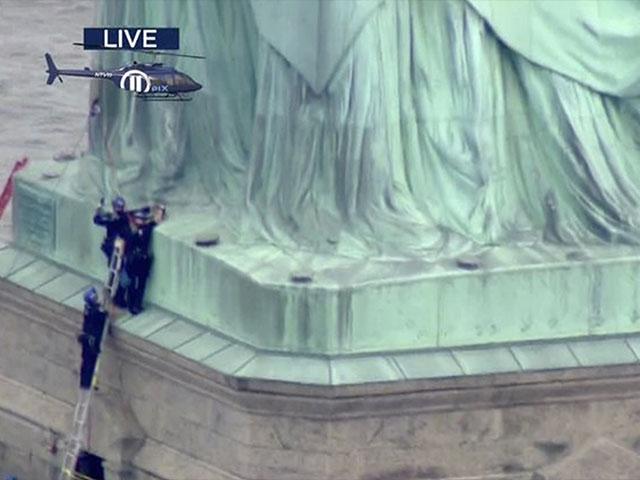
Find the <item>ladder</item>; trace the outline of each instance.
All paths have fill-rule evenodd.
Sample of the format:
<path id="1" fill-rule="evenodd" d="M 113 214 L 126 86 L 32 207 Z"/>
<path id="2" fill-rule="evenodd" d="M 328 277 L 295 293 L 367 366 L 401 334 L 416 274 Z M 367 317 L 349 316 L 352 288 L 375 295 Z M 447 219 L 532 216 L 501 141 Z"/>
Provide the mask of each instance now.
<path id="1" fill-rule="evenodd" d="M 58 480 L 70 480 L 75 478 L 75 469 L 77 461 L 84 439 L 86 422 L 93 391 L 97 381 L 100 358 L 98 356 L 90 388 L 86 389 L 79 388 L 77 402 L 75 407 L 71 432 L 68 439 Z M 108 275 L 104 285 L 103 294 L 103 307 L 108 313 L 110 305 L 118 286 L 120 273 L 123 265 L 124 242 L 122 238 L 117 237 L 114 242 L 114 249 L 110 261 Z M 107 315 L 100 342 L 99 351 L 101 352 L 103 342 L 108 330 L 109 320 L 109 315 Z"/>

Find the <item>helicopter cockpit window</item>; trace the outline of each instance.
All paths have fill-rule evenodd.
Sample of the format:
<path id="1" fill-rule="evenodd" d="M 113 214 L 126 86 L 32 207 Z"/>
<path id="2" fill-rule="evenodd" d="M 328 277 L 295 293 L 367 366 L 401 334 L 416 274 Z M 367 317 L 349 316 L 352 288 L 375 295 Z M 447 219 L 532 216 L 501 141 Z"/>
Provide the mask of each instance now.
<path id="1" fill-rule="evenodd" d="M 174 77 L 176 86 L 186 86 L 190 84 L 189 79 L 185 76 L 187 75 L 175 75 Z"/>
<path id="2" fill-rule="evenodd" d="M 175 75 L 171 74 L 167 75 L 163 75 L 162 77 L 163 83 L 167 85 L 172 86 L 176 85 L 175 79 Z"/>

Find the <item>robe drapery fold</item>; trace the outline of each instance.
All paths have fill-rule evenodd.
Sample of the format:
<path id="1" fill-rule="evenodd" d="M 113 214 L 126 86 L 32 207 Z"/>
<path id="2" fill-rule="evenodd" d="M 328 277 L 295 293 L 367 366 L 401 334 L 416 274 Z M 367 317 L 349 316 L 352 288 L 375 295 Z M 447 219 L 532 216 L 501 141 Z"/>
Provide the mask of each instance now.
<path id="1" fill-rule="evenodd" d="M 600 92 L 622 97 L 640 96 L 640 2 L 633 0 L 466 0 L 488 23 L 500 39 L 517 52 L 533 62 L 562 74 Z"/>
<path id="2" fill-rule="evenodd" d="M 105 188 L 141 202 L 163 201 L 192 208 L 213 204 L 218 210 L 214 220 L 235 231 L 240 241 L 274 243 L 281 246 L 356 256 L 385 255 L 419 255 L 433 258 L 488 244 L 549 241 L 567 243 L 638 242 L 640 238 L 640 98 L 636 97 L 640 76 L 631 47 L 639 24 L 615 19 L 614 3 L 631 19 L 638 13 L 633 2 L 580 2 L 570 15 L 539 2 L 387 0 L 383 2 L 331 2 L 331 9 L 322 9 L 317 2 L 298 2 L 284 22 L 283 3 L 241 0 L 215 2 L 146 0 L 134 3 L 104 2 L 99 25 L 137 24 L 180 27 L 182 52 L 207 55 L 207 60 L 177 59 L 176 66 L 204 85 L 191 103 L 143 103 L 105 83 L 98 88 L 104 109 L 93 152 L 103 161 Z M 133 58 L 129 53 L 103 53 L 98 60 L 103 67 L 114 67 Z M 528 24 L 524 15 L 532 16 L 529 31 L 517 25 Z M 317 5 L 306 12 L 300 4 Z M 279 22 L 265 26 L 274 15 Z"/>

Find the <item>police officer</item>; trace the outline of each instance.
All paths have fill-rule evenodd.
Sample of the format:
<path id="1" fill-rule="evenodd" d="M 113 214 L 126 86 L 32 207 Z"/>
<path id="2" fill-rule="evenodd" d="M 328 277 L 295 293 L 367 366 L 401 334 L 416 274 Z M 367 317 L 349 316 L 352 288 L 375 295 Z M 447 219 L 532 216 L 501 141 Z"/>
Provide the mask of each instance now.
<path id="1" fill-rule="evenodd" d="M 82 333 L 78 336 L 78 340 L 82 347 L 82 362 L 80 372 L 80 387 L 83 389 L 90 389 L 100 349 L 100 345 L 107 317 L 107 312 L 100 306 L 98 294 L 95 288 L 91 287 L 84 295 L 85 306 L 84 307 Z"/>
<path id="2" fill-rule="evenodd" d="M 164 219 L 165 211 L 165 207 L 161 205 L 156 205 L 152 214 L 151 209 L 147 208 L 141 210 L 135 213 L 133 218 L 134 228 L 129 238 L 128 244 L 126 266 L 128 279 L 130 283 L 127 292 L 127 297 L 130 313 L 134 315 L 140 313 L 143 309 L 142 304 L 146 285 L 153 261 L 153 257 L 150 252 L 151 237 L 153 229 L 158 223 Z"/>
<path id="3" fill-rule="evenodd" d="M 84 450 L 81 450 L 76 463 L 75 472 L 93 480 L 105 480 L 105 474 L 103 464 L 103 459 L 100 457 Z"/>
<path id="4" fill-rule="evenodd" d="M 119 237 L 126 241 L 129 235 L 130 228 L 128 215 L 125 210 L 126 204 L 123 197 L 119 196 L 112 201 L 113 212 L 105 212 L 101 204 L 97 209 L 93 219 L 94 224 L 105 227 L 107 232 L 101 245 L 101 249 L 107 258 L 107 263 L 109 266 L 114 249 L 115 240 Z M 122 308 L 126 308 L 127 304 L 125 296 L 128 278 L 126 276 L 122 276 L 113 299 L 113 303 Z"/>
<path id="5" fill-rule="evenodd" d="M 129 225 L 128 217 L 125 210 L 126 204 L 123 197 L 119 196 L 112 201 L 113 212 L 106 212 L 101 204 L 96 211 L 93 220 L 94 224 L 105 227 L 106 231 L 105 237 L 101 245 L 101 249 L 106 256 L 109 265 L 114 248 L 114 242 L 117 237 L 126 238 Z"/>

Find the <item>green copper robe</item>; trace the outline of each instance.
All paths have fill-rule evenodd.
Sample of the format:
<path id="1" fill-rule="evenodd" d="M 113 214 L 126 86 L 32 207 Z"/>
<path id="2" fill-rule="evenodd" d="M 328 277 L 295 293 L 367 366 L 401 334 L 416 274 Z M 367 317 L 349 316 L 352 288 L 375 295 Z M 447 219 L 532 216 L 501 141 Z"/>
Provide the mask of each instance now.
<path id="1" fill-rule="evenodd" d="M 557 242 L 588 244 L 606 242 L 638 243 L 640 231 L 640 47 L 640 1 L 387 0 L 358 2 L 205 0 L 168 1 L 146 0 L 137 2 L 104 2 L 97 24 L 179 26 L 182 53 L 206 54 L 207 60 L 163 58 L 204 85 L 190 103 L 143 103 L 105 81 L 92 91 L 102 102 L 102 118 L 95 126 L 94 161 L 87 160 L 76 187 L 85 190 L 89 181 L 108 194 L 123 193 L 133 203 L 165 200 L 173 210 L 210 208 L 212 221 L 236 233 L 238 241 L 274 243 L 282 247 L 354 255 L 452 255 L 485 244 Z M 108 52 L 95 59 L 100 67 L 115 67 L 134 59 L 132 52 Z"/>

